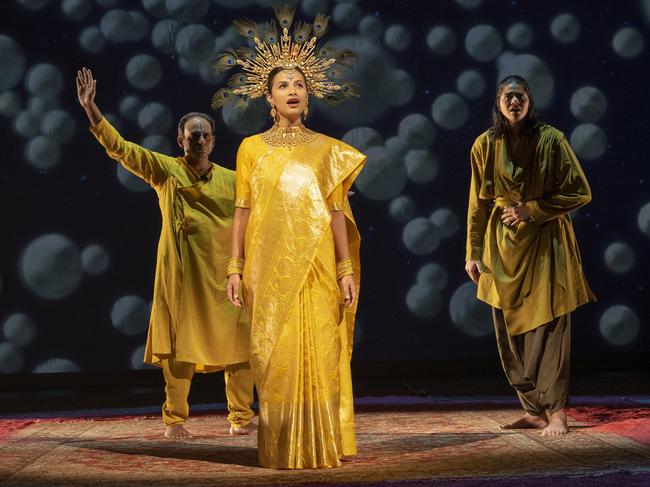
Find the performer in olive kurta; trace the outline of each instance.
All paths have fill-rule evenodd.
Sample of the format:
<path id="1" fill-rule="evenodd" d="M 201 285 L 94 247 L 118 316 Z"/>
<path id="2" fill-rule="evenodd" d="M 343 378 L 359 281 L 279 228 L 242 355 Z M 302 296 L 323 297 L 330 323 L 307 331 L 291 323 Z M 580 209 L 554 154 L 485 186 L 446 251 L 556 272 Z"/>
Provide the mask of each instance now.
<path id="1" fill-rule="evenodd" d="M 517 76 L 509 76 L 498 85 L 493 112 L 493 126 L 477 138 L 471 150 L 471 181 L 469 199 L 466 259 L 466 271 L 478 285 L 478 297 L 492 306 L 497 343 L 503 367 L 510 384 L 514 387 L 526 413 L 524 417 L 503 428 L 541 428 L 544 436 L 565 434 L 568 430 L 565 410 L 569 394 L 570 312 L 595 298 L 584 277 L 580 256 L 569 213 L 591 201 L 590 189 L 579 162 L 562 132 L 540 121 L 535 114 L 533 97 L 526 80 Z"/>
<path id="2" fill-rule="evenodd" d="M 310 58 L 308 50 L 315 40 L 294 45 L 285 27 L 280 46 L 261 43 L 254 33 L 258 55 L 256 66 L 242 62 L 247 76 L 238 89 L 226 88 L 215 95 L 215 104 L 235 93 L 250 98 L 266 95 L 275 124 L 267 132 L 244 139 L 237 155 L 237 189 L 232 258 L 229 265 L 228 294 L 235 306 L 245 305 L 251 314 L 251 365 L 259 397 L 260 414 L 258 440 L 259 462 L 264 467 L 297 469 L 339 466 L 341 457 L 356 454 L 350 365 L 357 291 L 359 287 L 359 236 L 347 198 L 348 190 L 363 167 L 365 156 L 342 142 L 307 129 L 301 121 L 307 114 L 308 95 L 324 96 L 326 79 L 315 76 L 318 67 L 325 71 L 335 60 Z M 280 27 L 290 25 L 293 12 L 281 9 L 275 11 Z M 324 34 L 326 19 L 316 18 L 314 30 Z M 242 33 L 256 30 L 253 24 L 239 24 Z M 238 291 L 243 275 L 243 301 Z"/>
<path id="3" fill-rule="evenodd" d="M 225 370 L 226 392 L 232 434 L 247 434 L 252 416 L 253 383 L 249 365 L 249 327 L 245 313 L 233 308 L 226 296 L 226 266 L 234 210 L 235 172 L 208 161 L 214 145 L 214 121 L 207 115 L 193 112 L 184 116 L 179 123 L 178 142 L 185 152 L 183 157 L 172 157 L 149 150 L 123 139 L 102 115 L 94 101 L 96 82 L 85 67 L 77 76 L 78 97 L 91 123 L 91 131 L 113 159 L 119 161 L 126 169 L 148 182 L 156 191 L 162 216 L 162 227 L 158 249 L 153 302 L 144 361 L 162 367 L 166 383 L 166 400 L 162 409 L 166 437 L 174 439 L 190 437 L 184 426 L 189 414 L 188 395 L 193 373 Z"/>

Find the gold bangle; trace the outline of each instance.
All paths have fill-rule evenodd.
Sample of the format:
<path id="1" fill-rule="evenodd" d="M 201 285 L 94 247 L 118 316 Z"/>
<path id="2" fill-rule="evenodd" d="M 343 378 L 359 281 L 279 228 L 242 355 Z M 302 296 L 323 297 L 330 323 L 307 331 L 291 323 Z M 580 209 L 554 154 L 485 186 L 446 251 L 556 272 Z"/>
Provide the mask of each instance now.
<path id="1" fill-rule="evenodd" d="M 227 275 L 229 276 L 235 274 L 242 275 L 244 267 L 244 258 L 232 258 L 227 261 Z"/>
<path id="2" fill-rule="evenodd" d="M 337 280 L 339 280 L 346 276 L 355 274 L 354 272 L 351 259 L 346 259 L 339 261 L 336 265 Z"/>

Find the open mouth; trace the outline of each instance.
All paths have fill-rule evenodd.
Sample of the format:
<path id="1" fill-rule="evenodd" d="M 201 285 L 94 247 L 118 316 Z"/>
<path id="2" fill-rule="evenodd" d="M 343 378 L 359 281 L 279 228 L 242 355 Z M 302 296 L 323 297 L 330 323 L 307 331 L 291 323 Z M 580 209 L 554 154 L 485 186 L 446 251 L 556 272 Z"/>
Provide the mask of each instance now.
<path id="1" fill-rule="evenodd" d="M 300 100 L 296 98 L 292 98 L 287 101 L 287 105 L 291 108 L 297 108 L 300 104 Z"/>

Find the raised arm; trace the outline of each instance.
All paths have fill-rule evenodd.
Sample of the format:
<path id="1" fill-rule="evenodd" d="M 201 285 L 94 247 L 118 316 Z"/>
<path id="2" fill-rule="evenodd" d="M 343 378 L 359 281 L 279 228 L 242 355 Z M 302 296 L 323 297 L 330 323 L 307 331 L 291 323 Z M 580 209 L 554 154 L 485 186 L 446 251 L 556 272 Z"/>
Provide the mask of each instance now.
<path id="1" fill-rule="evenodd" d="M 96 88 L 96 82 L 90 70 L 84 67 L 77 73 L 76 82 L 78 99 L 80 104 L 84 109 L 91 125 L 91 131 L 106 150 L 107 154 L 112 158 L 118 161 L 129 171 L 144 180 L 152 186 L 159 186 L 165 181 L 168 175 L 166 160 L 170 159 L 168 156 L 154 152 L 124 139 L 120 135 L 103 116 L 95 102 Z"/>
<path id="2" fill-rule="evenodd" d="M 102 120 L 103 116 L 101 112 L 95 103 L 96 87 L 96 81 L 93 77 L 90 69 L 83 67 L 77 74 L 76 80 L 77 94 L 80 105 L 84 108 L 90 123 L 93 127 L 99 123 Z"/>

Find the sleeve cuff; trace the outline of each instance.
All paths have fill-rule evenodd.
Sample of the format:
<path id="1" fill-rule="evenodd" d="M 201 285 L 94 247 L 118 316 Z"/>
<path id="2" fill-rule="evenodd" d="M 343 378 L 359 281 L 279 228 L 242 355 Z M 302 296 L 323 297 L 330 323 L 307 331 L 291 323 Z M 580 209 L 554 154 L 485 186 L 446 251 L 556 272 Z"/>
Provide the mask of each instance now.
<path id="1" fill-rule="evenodd" d="M 235 202 L 235 207 L 243 208 L 247 209 L 251 207 L 250 202 L 249 200 L 245 199 L 236 199 Z"/>
<path id="2" fill-rule="evenodd" d="M 331 211 L 343 211 L 343 204 L 339 202 L 334 202 L 329 205 L 330 212 Z"/>

